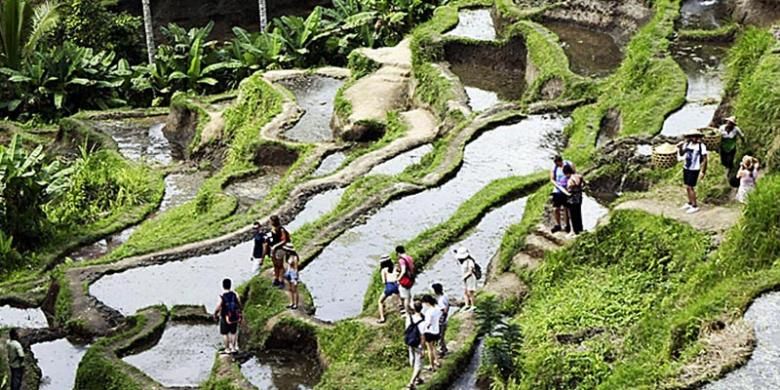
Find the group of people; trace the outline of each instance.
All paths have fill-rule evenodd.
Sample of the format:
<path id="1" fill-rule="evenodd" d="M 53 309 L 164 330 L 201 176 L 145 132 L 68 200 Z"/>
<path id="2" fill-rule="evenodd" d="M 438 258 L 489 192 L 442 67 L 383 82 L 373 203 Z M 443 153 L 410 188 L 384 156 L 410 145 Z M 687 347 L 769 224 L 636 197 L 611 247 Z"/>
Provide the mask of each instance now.
<path id="1" fill-rule="evenodd" d="M 744 155 L 739 165 L 735 170 L 734 163 L 737 151 L 737 139 L 744 139 L 744 134 L 736 125 L 736 118 L 732 116 L 725 119 L 724 124 L 720 126 L 719 131 L 721 138 L 719 151 L 721 163 L 727 170 L 727 176 L 731 185 L 738 188 L 736 198 L 740 203 L 745 203 L 748 195 L 755 187 L 759 174 L 760 164 L 758 159 L 748 155 Z M 683 183 L 686 189 L 687 201 L 681 208 L 691 214 L 700 210 L 695 189 L 699 179 L 706 177 L 708 163 L 708 150 L 703 141 L 704 136 L 698 129 L 685 134 L 685 140 L 678 143 L 678 159 L 683 161 Z"/>
<path id="2" fill-rule="evenodd" d="M 555 224 L 552 230 L 553 234 L 562 230 L 572 236 L 579 234 L 583 231 L 582 208 L 583 197 L 584 179 L 581 175 L 576 172 L 575 164 L 558 155 L 554 157 L 554 165 L 550 173 L 550 181 L 553 186 L 552 198 L 554 220 Z"/>
<path id="3" fill-rule="evenodd" d="M 379 324 L 386 322 L 385 305 L 386 299 L 396 296 L 399 300 L 399 311 L 405 320 L 404 340 L 408 350 L 409 363 L 413 370 L 407 389 L 412 389 L 421 383 L 420 374 L 422 372 L 424 356 L 428 358 L 428 369 L 434 372 L 440 365 L 440 358 L 448 353 L 445 337 L 451 308 L 448 296 L 444 292 L 444 286 L 438 282 L 430 285 L 430 293 L 422 295 L 419 300 L 414 300 L 412 289 L 415 285 L 416 271 L 414 260 L 402 245 L 395 248 L 397 263 L 394 263 L 389 255 L 383 256 L 380 261 L 380 275 L 382 283 L 382 290 L 378 302 Z M 461 279 L 464 285 L 464 305 L 461 310 L 467 312 L 475 310 L 474 299 L 477 286 L 477 280 L 481 278 L 481 267 L 471 255 L 467 248 L 461 247 L 454 252 L 455 258 L 460 263 Z"/>

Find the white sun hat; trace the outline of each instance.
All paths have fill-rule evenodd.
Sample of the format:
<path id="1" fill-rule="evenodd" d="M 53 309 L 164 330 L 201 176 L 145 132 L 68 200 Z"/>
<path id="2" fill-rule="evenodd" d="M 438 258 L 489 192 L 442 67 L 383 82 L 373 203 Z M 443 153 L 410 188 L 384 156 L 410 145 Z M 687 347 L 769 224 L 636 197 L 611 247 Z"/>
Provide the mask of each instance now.
<path id="1" fill-rule="evenodd" d="M 464 260 L 471 256 L 467 248 L 463 247 L 459 247 L 455 252 L 455 255 L 456 259 L 460 260 Z"/>

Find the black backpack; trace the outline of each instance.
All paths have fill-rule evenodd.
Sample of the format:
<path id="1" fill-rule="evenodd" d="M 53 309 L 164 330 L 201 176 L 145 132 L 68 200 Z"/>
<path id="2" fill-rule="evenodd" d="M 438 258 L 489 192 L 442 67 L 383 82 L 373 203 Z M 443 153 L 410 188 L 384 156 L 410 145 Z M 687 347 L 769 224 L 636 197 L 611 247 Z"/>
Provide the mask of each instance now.
<path id="1" fill-rule="evenodd" d="M 470 256 L 469 259 L 473 264 L 473 274 L 476 279 L 479 280 L 482 278 L 483 274 L 481 266 L 472 258 Z"/>
<path id="2" fill-rule="evenodd" d="M 226 319 L 228 324 L 232 324 L 237 323 L 241 320 L 241 310 L 237 295 L 232 291 L 222 295 L 222 307 L 221 309 L 223 314 Z"/>
<path id="3" fill-rule="evenodd" d="M 405 330 L 404 340 L 406 345 L 411 347 L 416 348 L 420 346 L 422 341 L 422 336 L 419 330 L 418 325 L 424 321 L 424 318 L 417 322 L 413 322 L 410 315 L 410 324 Z"/>

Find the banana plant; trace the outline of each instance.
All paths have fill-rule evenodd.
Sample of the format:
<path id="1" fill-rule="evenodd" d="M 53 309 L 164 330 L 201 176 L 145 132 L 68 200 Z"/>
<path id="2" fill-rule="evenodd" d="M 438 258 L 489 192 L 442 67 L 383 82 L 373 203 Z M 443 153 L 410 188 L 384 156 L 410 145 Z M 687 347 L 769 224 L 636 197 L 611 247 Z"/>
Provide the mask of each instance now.
<path id="1" fill-rule="evenodd" d="M 29 57 L 34 53 L 40 39 L 49 31 L 56 27 L 59 17 L 58 13 L 59 3 L 50 1 L 45 1 L 34 7 L 24 0 L 5 0 L 0 6 L 0 65 L 13 69 L 19 69 L 24 58 Z"/>
<path id="2" fill-rule="evenodd" d="M 309 15 L 306 19 L 296 16 L 283 16 L 274 20 L 275 27 L 274 32 L 280 36 L 285 46 L 285 53 L 282 59 L 282 63 L 286 65 L 291 65 L 295 67 L 305 67 L 313 50 L 313 48 L 321 39 L 330 35 L 332 31 L 325 26 L 322 22 L 322 7 L 316 7 Z"/>

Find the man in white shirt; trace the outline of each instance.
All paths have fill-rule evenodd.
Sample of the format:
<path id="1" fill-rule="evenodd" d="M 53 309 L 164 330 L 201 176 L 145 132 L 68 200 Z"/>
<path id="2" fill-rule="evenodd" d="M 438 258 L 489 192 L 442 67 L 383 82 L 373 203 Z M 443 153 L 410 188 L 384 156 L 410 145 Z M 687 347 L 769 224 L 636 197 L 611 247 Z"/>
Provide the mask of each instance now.
<path id="1" fill-rule="evenodd" d="M 9 340 L 6 341 L 6 345 L 8 356 L 8 363 L 10 370 L 10 390 L 20 390 L 22 386 L 22 382 L 24 369 L 24 361 L 25 355 L 24 350 L 19 340 L 19 335 L 17 329 L 14 328 L 9 331 Z"/>
<path id="2" fill-rule="evenodd" d="M 685 135 L 685 141 L 678 143 L 678 160 L 683 161 L 683 180 L 687 195 L 688 201 L 681 209 L 686 210 L 687 213 L 691 214 L 699 211 L 695 189 L 699 178 L 704 178 L 706 174 L 707 164 L 707 148 L 702 142 L 703 134 L 697 130 L 693 130 Z"/>
<path id="3" fill-rule="evenodd" d="M 440 283 L 435 283 L 431 286 L 434 293 L 435 293 L 441 315 L 439 323 L 440 338 L 439 343 L 439 355 L 444 356 L 448 351 L 446 344 L 445 338 L 448 321 L 449 308 L 450 306 L 448 296 L 444 294 L 443 287 Z"/>

